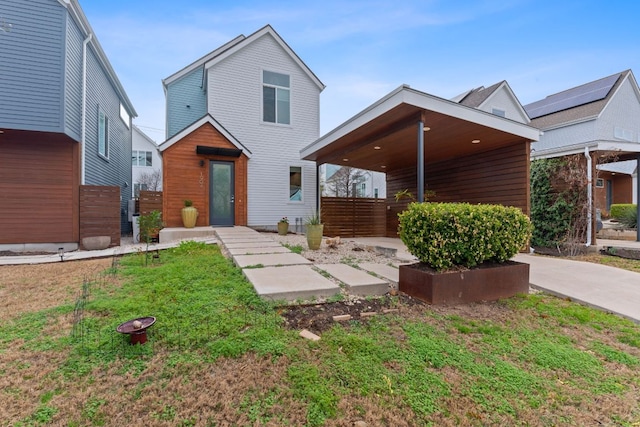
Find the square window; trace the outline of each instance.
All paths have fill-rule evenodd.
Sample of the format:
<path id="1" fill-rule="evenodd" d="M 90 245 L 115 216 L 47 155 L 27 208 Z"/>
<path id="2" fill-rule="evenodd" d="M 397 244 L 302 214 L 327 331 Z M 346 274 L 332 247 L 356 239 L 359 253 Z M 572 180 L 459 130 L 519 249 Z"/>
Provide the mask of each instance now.
<path id="1" fill-rule="evenodd" d="M 600 178 L 599 177 L 596 181 L 596 187 L 599 188 L 604 188 L 604 179 Z"/>
<path id="2" fill-rule="evenodd" d="M 289 172 L 289 201 L 302 201 L 302 168 L 298 166 L 291 166 Z"/>

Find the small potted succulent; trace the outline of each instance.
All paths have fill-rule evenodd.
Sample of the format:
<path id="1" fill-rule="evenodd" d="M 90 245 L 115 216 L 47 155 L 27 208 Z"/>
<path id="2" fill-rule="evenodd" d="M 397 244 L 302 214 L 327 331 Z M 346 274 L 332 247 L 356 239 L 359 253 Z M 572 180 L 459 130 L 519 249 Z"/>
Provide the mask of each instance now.
<path id="1" fill-rule="evenodd" d="M 190 200 L 184 200 L 184 206 L 181 211 L 182 218 L 183 224 L 185 228 L 194 228 L 196 224 L 198 213 L 197 209 L 193 206 L 193 202 Z"/>
<path id="2" fill-rule="evenodd" d="M 277 226 L 279 236 L 280 235 L 287 235 L 288 232 L 289 222 L 288 218 L 286 216 L 282 218 L 278 222 Z"/>

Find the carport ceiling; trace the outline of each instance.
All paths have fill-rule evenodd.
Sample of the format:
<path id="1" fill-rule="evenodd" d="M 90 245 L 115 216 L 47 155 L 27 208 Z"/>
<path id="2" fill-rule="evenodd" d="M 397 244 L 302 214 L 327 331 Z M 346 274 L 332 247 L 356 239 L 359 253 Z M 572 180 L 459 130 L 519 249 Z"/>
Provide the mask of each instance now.
<path id="1" fill-rule="evenodd" d="M 421 119 L 429 130 L 424 132 L 425 162 L 429 163 L 466 156 L 510 145 L 538 139 L 539 131 L 531 127 L 424 93 L 402 86 L 348 121 L 319 139 L 301 151 L 301 158 L 315 161 L 319 164 L 330 163 L 383 172 L 388 172 L 415 166 L 417 162 L 418 124 Z"/>

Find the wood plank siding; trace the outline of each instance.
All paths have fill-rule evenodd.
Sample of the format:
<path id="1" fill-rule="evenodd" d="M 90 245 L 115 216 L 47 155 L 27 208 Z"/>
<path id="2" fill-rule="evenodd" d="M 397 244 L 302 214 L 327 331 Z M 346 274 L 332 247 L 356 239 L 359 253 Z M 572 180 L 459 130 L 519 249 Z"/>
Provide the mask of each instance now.
<path id="1" fill-rule="evenodd" d="M 529 182 L 530 160 L 529 156 L 530 144 L 521 143 L 473 155 L 425 165 L 425 189 L 435 192 L 435 196 L 428 200 L 438 202 L 459 202 L 497 204 L 519 207 L 527 216 L 530 211 L 530 197 Z M 410 201 L 405 199 L 396 202 L 395 193 L 407 189 L 415 196 L 417 185 L 417 175 L 415 167 L 387 173 L 387 201 L 388 207 L 386 232 L 388 237 L 397 237 L 398 215 Z"/>
<path id="2" fill-rule="evenodd" d="M 80 245 L 82 249 L 82 240 L 84 237 L 107 236 L 111 236 L 111 242 L 110 246 L 119 246 L 121 233 L 120 222 L 120 187 L 116 186 L 89 186 L 85 185 L 80 187 L 79 195 L 80 221 Z"/>
<path id="3" fill-rule="evenodd" d="M 163 205 L 163 193 L 160 191 L 153 191 L 141 190 L 140 193 L 138 203 L 139 207 L 137 211 L 141 215 L 147 215 L 156 210 L 162 213 Z"/>
<path id="4" fill-rule="evenodd" d="M 37 132 L 5 131 L 0 137 L 0 198 L 1 202 L 0 217 L 0 244 L 68 242 L 77 242 L 79 237 L 78 224 L 79 145 L 63 135 Z"/>
<path id="5" fill-rule="evenodd" d="M 386 204 L 385 200 L 372 198 L 357 198 L 323 197 L 321 200 L 321 207 L 322 221 L 324 224 L 324 235 L 329 236 L 354 237 L 373 237 L 385 235 L 386 219 Z"/>
<path id="6" fill-rule="evenodd" d="M 235 225 L 247 225 L 247 164 L 248 158 L 243 154 L 238 158 L 222 156 L 196 154 L 196 146 L 231 148 L 237 148 L 222 135 L 209 123 L 205 124 L 180 140 L 163 152 L 163 217 L 166 227 L 182 227 L 181 210 L 184 206 L 184 200 L 189 199 L 198 210 L 199 214 L 196 226 L 209 226 L 209 169 L 208 165 L 210 160 L 234 162 L 235 166 Z"/>

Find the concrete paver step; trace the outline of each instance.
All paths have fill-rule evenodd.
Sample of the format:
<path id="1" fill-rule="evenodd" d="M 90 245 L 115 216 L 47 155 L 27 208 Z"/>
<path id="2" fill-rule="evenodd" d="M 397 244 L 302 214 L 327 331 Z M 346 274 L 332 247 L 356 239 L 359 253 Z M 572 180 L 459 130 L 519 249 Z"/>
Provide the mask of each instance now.
<path id="1" fill-rule="evenodd" d="M 292 253 L 283 253 L 279 254 L 269 254 L 247 255 L 236 255 L 232 257 L 237 266 L 241 268 L 260 265 L 265 266 L 305 265 L 310 265 L 312 262 L 298 254 Z"/>
<path id="2" fill-rule="evenodd" d="M 379 276 L 389 280 L 395 284 L 397 284 L 399 280 L 399 269 L 393 267 L 388 265 L 371 263 L 363 263 L 358 265 L 362 269 L 374 273 Z"/>
<path id="3" fill-rule="evenodd" d="M 312 269 L 311 266 L 299 265 L 295 266 L 273 267 L 246 269 L 242 270 L 244 274 L 253 285 L 256 291 L 261 297 L 273 300 L 279 300 L 294 301 L 298 299 L 305 300 L 316 298 L 329 297 L 339 293 L 341 290 L 339 286 Z"/>
<path id="4" fill-rule="evenodd" d="M 231 243 L 225 242 L 224 245 L 227 249 L 238 248 L 252 248 L 261 247 L 259 248 L 266 247 L 283 247 L 279 242 L 273 241 L 266 242 L 266 241 L 255 242 L 254 240 L 249 242 L 233 242 Z"/>
<path id="5" fill-rule="evenodd" d="M 252 247 L 248 248 L 244 247 L 238 248 L 227 248 L 228 252 L 232 255 L 247 255 L 266 254 L 287 253 L 291 253 L 290 250 L 282 246 L 268 246 L 264 247 Z"/>
<path id="6" fill-rule="evenodd" d="M 318 264 L 316 267 L 326 272 L 346 285 L 351 294 L 363 296 L 372 295 L 385 295 L 389 290 L 389 283 L 366 272 L 345 264 Z"/>

